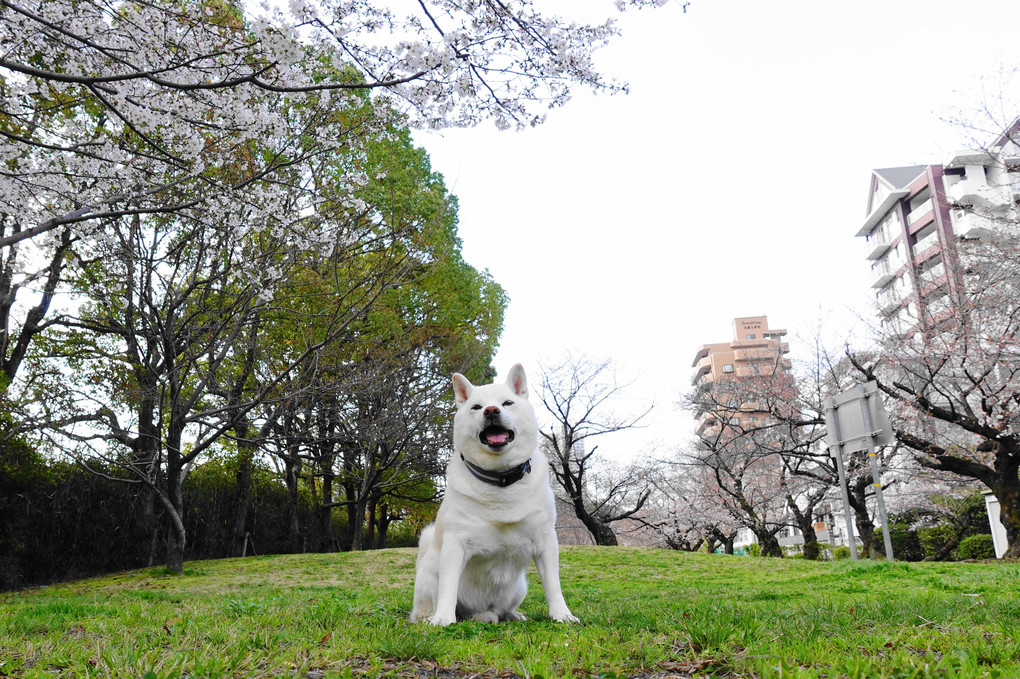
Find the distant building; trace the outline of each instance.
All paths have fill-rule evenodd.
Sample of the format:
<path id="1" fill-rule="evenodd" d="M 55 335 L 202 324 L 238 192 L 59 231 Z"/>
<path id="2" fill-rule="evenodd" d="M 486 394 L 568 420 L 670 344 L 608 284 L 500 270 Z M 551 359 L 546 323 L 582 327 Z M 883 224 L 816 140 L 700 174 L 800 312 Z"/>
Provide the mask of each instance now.
<path id="1" fill-rule="evenodd" d="M 733 322 L 733 338 L 730 342 L 705 344 L 698 349 L 692 366 L 695 370 L 692 382 L 696 387 L 725 381 L 772 375 L 777 371 L 787 371 L 791 369 L 791 361 L 784 357 L 789 351 L 789 344 L 782 339 L 788 332 L 784 329 L 769 328 L 767 315 L 736 318 Z M 735 395 L 727 405 L 724 416 L 737 419 L 732 424 L 745 424 L 751 419 L 763 417 L 755 403 L 744 402 Z M 708 428 L 719 424 L 720 408 L 705 407 L 697 413 L 699 435 Z M 712 404 L 719 405 L 725 395 L 715 395 Z"/>
<path id="2" fill-rule="evenodd" d="M 966 262 L 961 262 L 960 241 L 980 238 L 995 229 L 997 218 L 1011 208 L 1020 193 L 1020 151 L 1013 140 L 1020 127 L 1020 118 L 986 150 L 957 151 L 944 165 L 921 165 L 873 170 L 870 179 L 866 218 L 855 235 L 865 239 L 867 259 L 870 263 L 877 306 L 883 329 L 888 334 L 908 336 L 914 333 L 921 319 L 927 319 L 932 326 L 952 314 L 954 300 L 960 299 L 965 282 Z"/>
<path id="3" fill-rule="evenodd" d="M 792 404 L 794 382 L 785 376 L 793 366 L 788 358 L 789 344 L 783 340 L 788 331 L 769 327 L 767 315 L 735 318 L 733 322 L 733 339 L 727 342 L 704 344 L 698 350 L 693 361 L 697 427 L 697 434 L 704 440 L 725 447 L 728 440 L 738 441 L 743 433 L 765 426 L 772 417 L 769 406 L 759 400 L 766 391 L 781 397 L 778 401 Z M 749 465 L 757 469 L 757 478 L 774 480 L 779 459 L 766 455 Z M 733 544 L 735 551 L 742 553 L 748 545 L 757 542 L 756 536 L 746 527 L 738 532 Z M 779 521 L 784 510 L 784 503 L 765 511 L 776 513 L 772 520 Z M 740 444 L 738 442 L 733 454 L 739 455 Z"/>

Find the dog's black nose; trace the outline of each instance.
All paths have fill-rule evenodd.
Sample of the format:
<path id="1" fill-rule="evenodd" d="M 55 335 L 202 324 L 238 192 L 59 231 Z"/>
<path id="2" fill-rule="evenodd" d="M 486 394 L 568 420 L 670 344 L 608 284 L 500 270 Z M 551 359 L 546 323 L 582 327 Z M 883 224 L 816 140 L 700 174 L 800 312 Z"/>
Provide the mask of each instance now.
<path id="1" fill-rule="evenodd" d="M 500 411 L 499 407 L 495 406 L 489 406 L 484 409 L 484 414 L 487 418 L 491 418 L 499 415 L 501 411 Z"/>

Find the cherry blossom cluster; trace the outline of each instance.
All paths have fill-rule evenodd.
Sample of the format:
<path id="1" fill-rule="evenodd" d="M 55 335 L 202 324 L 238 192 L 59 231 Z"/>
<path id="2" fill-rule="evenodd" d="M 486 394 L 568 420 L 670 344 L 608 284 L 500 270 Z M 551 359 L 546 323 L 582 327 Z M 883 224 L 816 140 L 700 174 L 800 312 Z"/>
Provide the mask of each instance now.
<path id="1" fill-rule="evenodd" d="M 612 21 L 590 26 L 539 13 L 531 0 L 428 0 L 399 4 L 399 11 L 370 0 L 297 0 L 258 7 L 213 0 L 184 0 L 175 4 L 94 0 L 0 0 L 0 204 L 5 221 L 0 247 L 8 247 L 69 224 L 84 232 L 107 219 L 126 214 L 224 210 L 229 221 L 232 203 L 247 205 L 247 223 L 273 218 L 298 184 L 310 189 L 315 158 L 340 147 L 353 154 L 364 139 L 386 127 L 396 114 L 407 124 L 430 127 L 472 125 L 488 118 L 503 128 L 541 123 L 548 109 L 566 103 L 575 84 L 606 91 L 624 91 L 625 85 L 607 79 L 594 68 L 592 54 L 618 32 Z M 355 170 L 345 182 L 332 182 L 331 190 L 354 190 L 365 180 Z M 630 0 L 619 7 L 661 5 L 664 0 Z M 358 115 L 370 99 L 374 116 Z"/>

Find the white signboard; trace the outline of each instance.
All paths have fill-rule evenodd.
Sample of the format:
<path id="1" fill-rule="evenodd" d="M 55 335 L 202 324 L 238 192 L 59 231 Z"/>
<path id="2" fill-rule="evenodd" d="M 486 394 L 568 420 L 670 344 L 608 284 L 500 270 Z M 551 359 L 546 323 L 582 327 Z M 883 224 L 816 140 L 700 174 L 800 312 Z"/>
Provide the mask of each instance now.
<path id="1" fill-rule="evenodd" d="M 849 536 L 853 536 L 846 478 L 842 460 L 844 452 L 867 451 L 870 465 L 880 521 L 883 529 L 883 538 L 887 560 L 893 561 L 894 557 L 883 496 L 878 462 L 875 448 L 892 442 L 894 438 L 891 426 L 879 396 L 876 382 L 872 381 L 828 398 L 825 405 L 827 437 L 830 453 L 836 460 L 846 515 Z M 851 555 L 857 559 L 856 545 L 851 541 Z"/>
<path id="2" fill-rule="evenodd" d="M 827 442 L 833 455 L 841 448 L 846 452 L 869 450 L 871 446 L 877 447 L 891 443 L 894 439 L 892 428 L 878 393 L 877 384 L 873 381 L 843 392 L 828 400 L 825 410 L 827 433 Z M 862 401 L 867 402 L 870 422 L 866 422 Z"/>

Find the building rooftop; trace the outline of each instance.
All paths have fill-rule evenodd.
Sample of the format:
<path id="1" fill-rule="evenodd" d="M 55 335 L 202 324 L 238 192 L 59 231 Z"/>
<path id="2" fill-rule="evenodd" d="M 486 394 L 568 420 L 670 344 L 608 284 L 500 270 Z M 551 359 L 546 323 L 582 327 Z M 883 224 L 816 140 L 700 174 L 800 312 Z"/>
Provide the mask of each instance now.
<path id="1" fill-rule="evenodd" d="M 927 166 L 907 166 L 905 167 L 899 167 L 876 169 L 873 172 L 879 176 L 887 182 L 894 188 L 899 189 L 904 188 L 925 171 Z"/>

